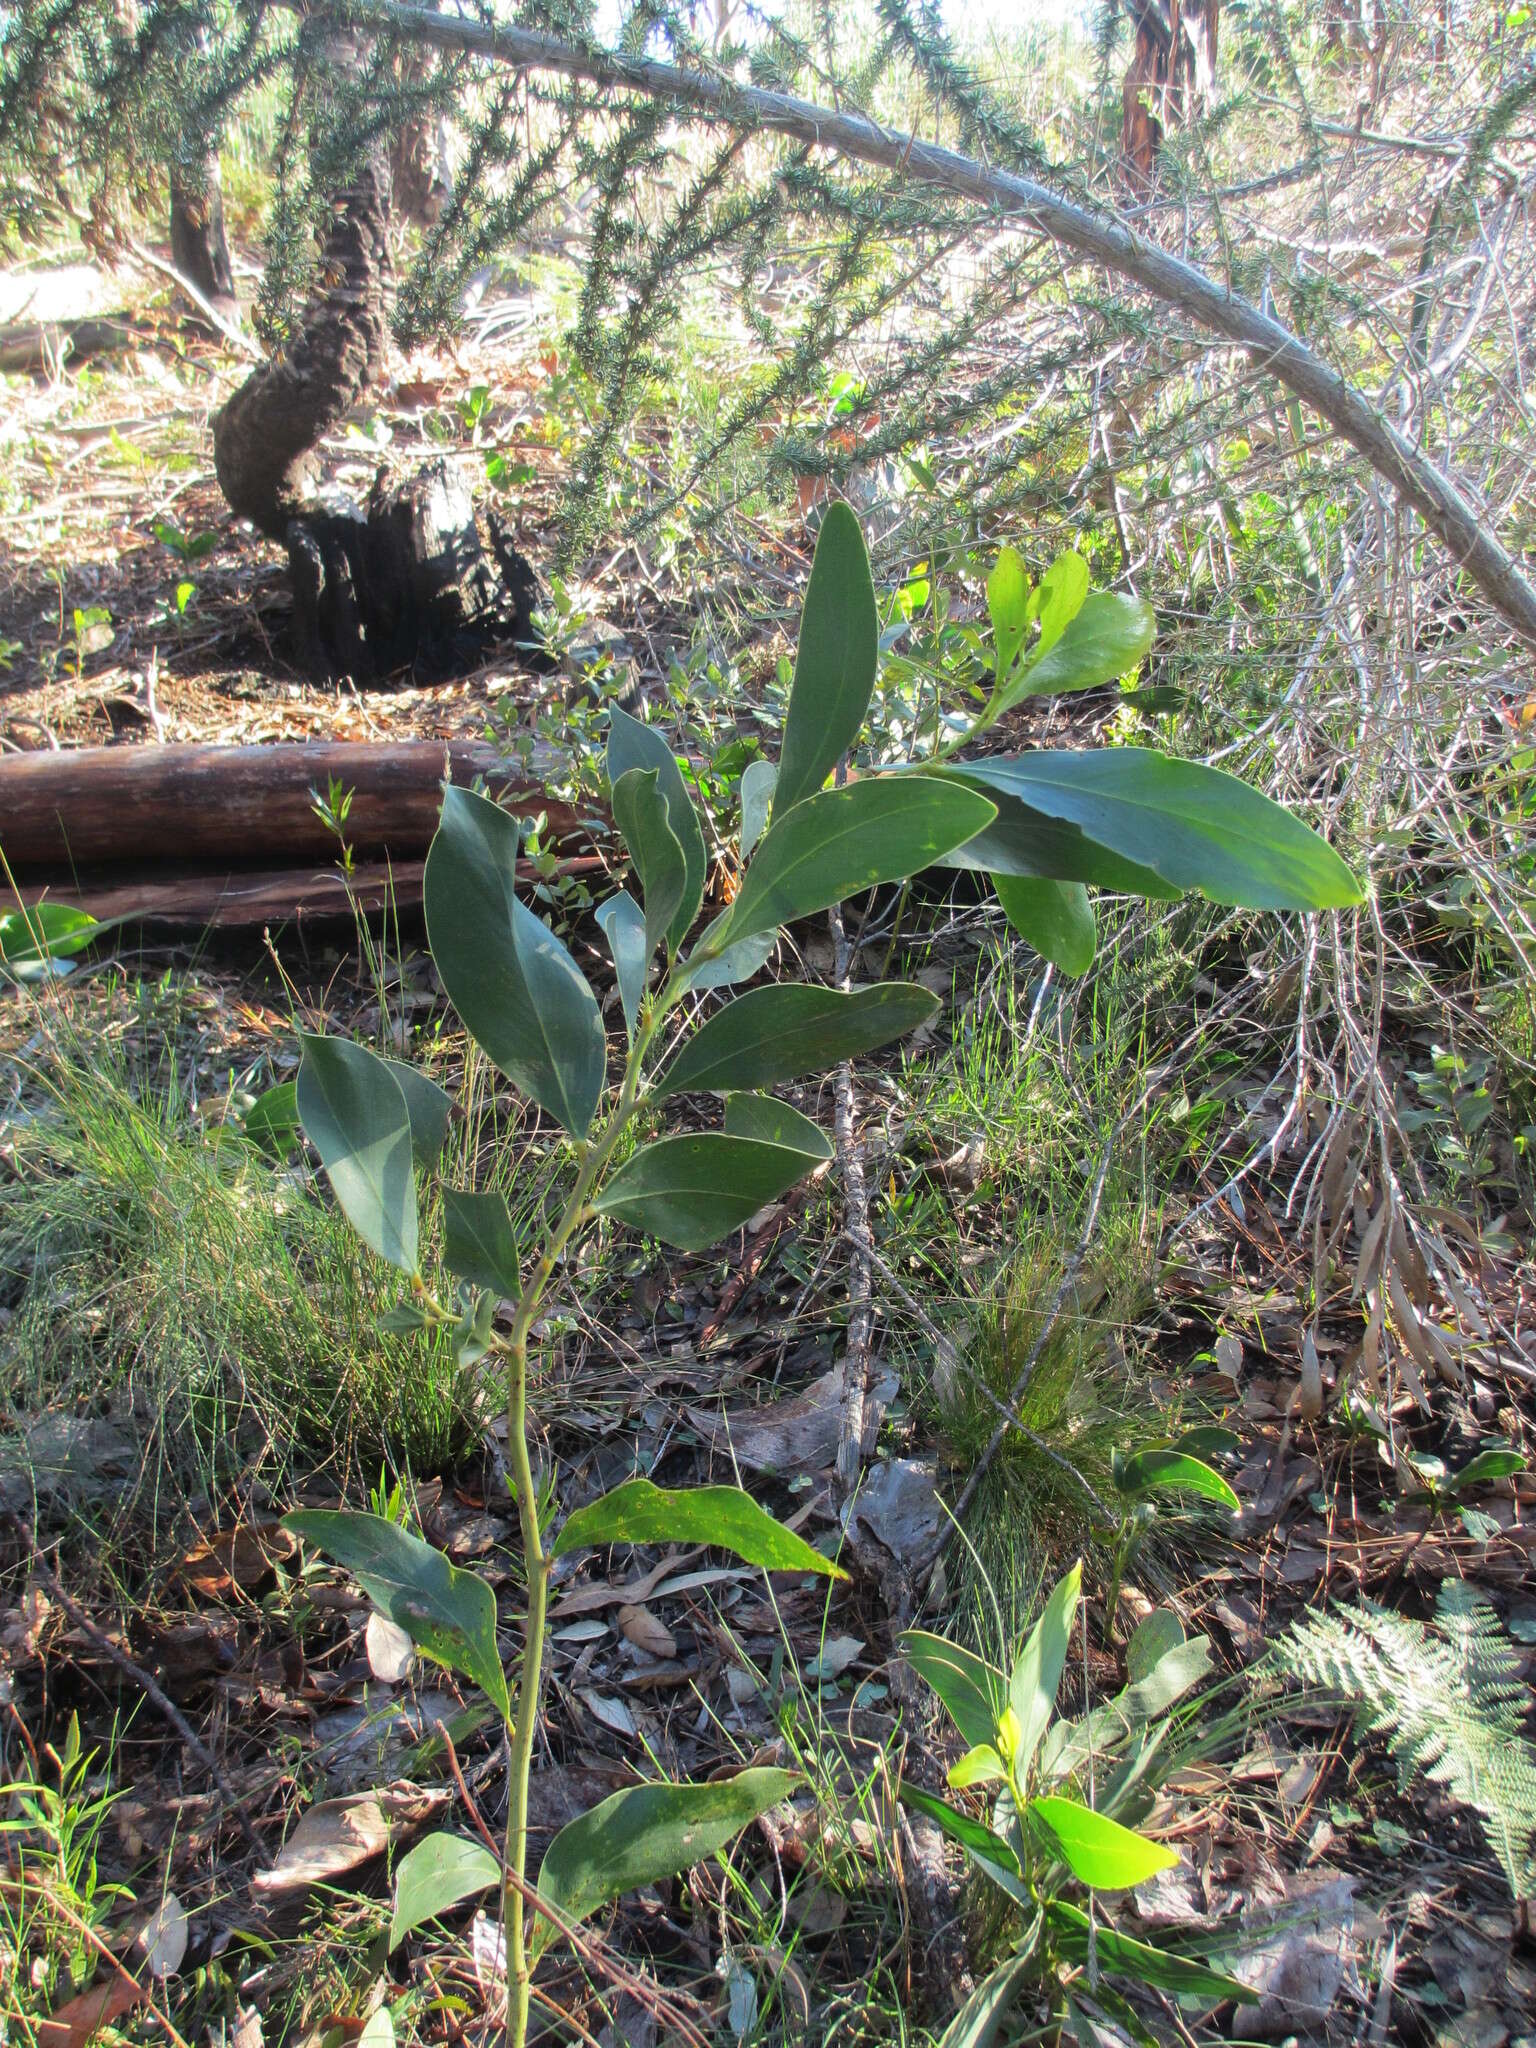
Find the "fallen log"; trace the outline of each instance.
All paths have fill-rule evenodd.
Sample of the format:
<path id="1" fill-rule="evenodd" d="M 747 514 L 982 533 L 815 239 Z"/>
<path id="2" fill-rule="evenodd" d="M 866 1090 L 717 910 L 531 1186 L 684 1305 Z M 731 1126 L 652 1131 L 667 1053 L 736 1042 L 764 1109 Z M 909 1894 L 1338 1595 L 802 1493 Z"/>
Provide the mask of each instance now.
<path id="1" fill-rule="evenodd" d="M 232 930 L 351 919 L 356 914 L 375 915 L 388 910 L 405 917 L 419 912 L 422 903 L 424 859 L 357 864 L 349 877 L 337 869 L 293 869 L 254 873 L 200 873 L 95 884 L 48 886 L 44 899 L 88 912 L 99 924 L 168 926 L 181 930 Z M 560 874 L 595 874 L 606 865 L 599 856 L 576 856 L 558 863 Z M 544 878 L 532 862 L 519 862 L 519 878 L 531 883 Z"/>
<path id="2" fill-rule="evenodd" d="M 476 742 L 417 742 L 290 744 L 239 747 L 142 745 L 28 753 L 0 757 L 0 848 L 18 881 L 42 870 L 77 876 L 84 870 L 157 865 L 230 871 L 331 862 L 338 854 L 337 836 L 317 813 L 314 799 L 334 783 L 353 794 L 344 829 L 347 844 L 360 862 L 394 855 L 397 865 L 425 852 L 437 824 L 445 766 L 460 785 L 482 776 L 504 807 L 521 818 L 545 814 L 549 844 L 591 837 L 577 811 L 510 767 L 493 746 Z"/>

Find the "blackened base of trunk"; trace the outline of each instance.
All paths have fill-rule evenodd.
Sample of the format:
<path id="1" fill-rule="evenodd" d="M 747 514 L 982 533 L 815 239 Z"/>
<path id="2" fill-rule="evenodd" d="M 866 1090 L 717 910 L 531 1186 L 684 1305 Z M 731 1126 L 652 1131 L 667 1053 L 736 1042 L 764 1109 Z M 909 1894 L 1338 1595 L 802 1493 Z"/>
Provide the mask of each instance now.
<path id="1" fill-rule="evenodd" d="M 297 666 L 316 678 L 348 677 L 361 688 L 400 679 L 428 680 L 468 670 L 501 648 L 521 647 L 524 662 L 532 661 L 532 613 L 540 598 L 534 571 L 514 545 L 509 530 L 494 509 L 485 512 L 483 532 L 470 491 L 445 463 L 437 460 L 403 480 L 376 479 L 366 511 L 307 509 L 290 520 L 285 533 L 294 599 L 293 650 Z"/>

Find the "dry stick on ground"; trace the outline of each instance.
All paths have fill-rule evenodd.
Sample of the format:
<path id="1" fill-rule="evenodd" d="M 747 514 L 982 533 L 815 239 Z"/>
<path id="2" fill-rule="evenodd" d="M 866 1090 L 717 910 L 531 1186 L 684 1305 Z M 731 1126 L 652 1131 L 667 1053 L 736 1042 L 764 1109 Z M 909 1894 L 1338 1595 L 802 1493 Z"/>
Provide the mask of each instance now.
<path id="1" fill-rule="evenodd" d="M 113 1642 L 60 1584 L 19 1517 L 7 1514 L 6 1521 L 45 1588 L 92 1643 L 103 1652 L 124 1675 L 137 1685 L 172 1727 L 190 1754 L 209 1774 L 251 1849 L 266 1868 L 270 1858 L 237 1796 L 214 1757 L 157 1681 Z"/>
<path id="2" fill-rule="evenodd" d="M 768 130 L 881 167 L 1022 219 L 1090 261 L 1102 264 L 1247 351 L 1345 438 L 1415 509 L 1505 620 L 1528 642 L 1536 645 L 1536 589 L 1454 481 L 1397 430 L 1370 399 L 1333 369 L 1277 318 L 1111 217 L 1064 198 L 1041 184 L 849 113 L 786 94 L 742 86 L 722 75 L 570 45 L 547 35 L 460 19 L 384 0 L 356 0 L 337 9 L 349 23 L 520 69 L 546 70 L 677 103 L 708 119 Z"/>

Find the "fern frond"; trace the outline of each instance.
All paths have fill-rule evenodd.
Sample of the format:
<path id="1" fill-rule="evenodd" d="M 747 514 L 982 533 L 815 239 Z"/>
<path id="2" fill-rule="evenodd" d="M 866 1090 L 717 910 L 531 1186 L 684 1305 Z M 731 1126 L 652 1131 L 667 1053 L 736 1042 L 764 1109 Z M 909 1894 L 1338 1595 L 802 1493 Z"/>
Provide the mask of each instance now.
<path id="1" fill-rule="evenodd" d="M 1486 1598 L 1462 1581 L 1448 1581 L 1439 1591 L 1435 1621 L 1429 1627 L 1372 1603 L 1312 1616 L 1294 1626 L 1274 1647 L 1273 1660 L 1280 1671 L 1353 1705 L 1359 1731 L 1386 1736 L 1404 1789 L 1415 1774 L 1425 1775 L 1478 1815 L 1513 1897 L 1525 1896 L 1536 1873 L 1536 1750 L 1523 1733 L 1527 1693 L 1520 1680 L 1521 1665 Z"/>

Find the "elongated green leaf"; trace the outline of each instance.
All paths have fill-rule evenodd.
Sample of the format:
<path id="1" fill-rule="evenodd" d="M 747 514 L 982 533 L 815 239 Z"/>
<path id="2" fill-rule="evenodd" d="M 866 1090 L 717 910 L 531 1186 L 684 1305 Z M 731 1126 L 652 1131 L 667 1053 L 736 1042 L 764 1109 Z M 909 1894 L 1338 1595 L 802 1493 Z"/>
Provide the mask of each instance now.
<path id="1" fill-rule="evenodd" d="M 748 764 L 741 776 L 740 791 L 740 824 L 739 847 L 740 858 L 745 861 L 760 838 L 766 823 L 777 780 L 778 768 L 767 760 L 759 758 Z"/>
<path id="2" fill-rule="evenodd" d="M 0 912 L 0 962 L 13 967 L 73 956 L 90 944 L 97 929 L 97 920 L 82 910 L 46 899 L 31 906 Z"/>
<path id="3" fill-rule="evenodd" d="M 898 1649 L 944 1704 L 963 1740 L 971 1747 L 992 1741 L 1008 1694 L 1007 1680 L 1001 1671 L 969 1650 L 942 1637 L 920 1629 L 908 1629 L 898 1637 Z"/>
<path id="4" fill-rule="evenodd" d="M 953 1789 L 960 1790 L 991 1783 L 1008 1783 L 1008 1772 L 1000 1753 L 991 1741 L 973 1746 L 948 1769 L 947 1781 Z"/>
<path id="5" fill-rule="evenodd" d="M 755 1093 L 732 1093 L 726 1097 L 724 1127 L 727 1135 L 751 1139 L 801 1152 L 813 1165 L 830 1160 L 833 1155 L 832 1141 L 818 1124 L 773 1096 Z"/>
<path id="6" fill-rule="evenodd" d="M 1526 1469 L 1527 1461 L 1523 1454 L 1508 1448 L 1490 1448 L 1479 1453 L 1450 1476 L 1450 1490 L 1458 1495 L 1475 1487 L 1520 1473 Z"/>
<path id="7" fill-rule="evenodd" d="M 303 1060 L 296 1088 L 296 1102 L 306 1133 L 318 1152 L 342 1209 L 363 1241 L 391 1264 L 408 1273 L 417 1271 L 418 1237 L 410 1121 L 407 1100 L 392 1066 L 364 1047 L 337 1038 L 301 1033 Z"/>
<path id="8" fill-rule="evenodd" d="M 658 788 L 667 805 L 669 828 L 680 844 L 684 856 L 685 878 L 683 893 L 667 934 L 674 949 L 680 946 L 702 903 L 707 866 L 706 848 L 701 824 L 670 745 L 658 731 L 616 707 L 611 711 L 607 749 L 607 772 L 612 786 L 634 767 L 658 771 Z"/>
<path id="9" fill-rule="evenodd" d="M 1256 1993 L 1240 1982 L 1190 1957 L 1173 1954 L 1108 1928 L 1100 1922 L 1091 1932 L 1101 1968 L 1179 1996 L 1209 2003 L 1232 1999 L 1242 2003 L 1257 2003 Z M 1066 1900 L 1051 1900 L 1045 1911 L 1056 1928 L 1060 1952 L 1067 1961 L 1085 1965 L 1089 1955 L 1090 1925 L 1087 1915 Z"/>
<path id="10" fill-rule="evenodd" d="M 988 1826 L 905 1780 L 898 1783 L 898 1796 L 902 1802 L 932 1819 L 946 1835 L 984 1860 L 1016 1875 L 1020 1868 L 1016 1852 L 1010 1843 Z"/>
<path id="11" fill-rule="evenodd" d="M 996 814 L 994 804 L 950 779 L 902 775 L 863 781 L 808 797 L 775 820 L 748 868 L 725 927 L 730 945 L 825 909 L 864 887 L 908 877 L 980 832 Z"/>
<path id="12" fill-rule="evenodd" d="M 283 1527 L 318 1548 L 351 1572 L 376 1607 L 411 1639 L 425 1656 L 467 1677 L 480 1686 L 505 1717 L 508 1711 L 508 1695 L 497 1644 L 495 1596 L 478 1575 L 454 1567 L 442 1552 L 383 1516 L 348 1511 L 301 1510 L 284 1517 Z"/>
<path id="13" fill-rule="evenodd" d="M 611 786 L 614 815 L 641 879 L 645 911 L 645 945 L 647 962 L 671 931 L 686 892 L 687 874 L 682 845 L 670 825 L 667 800 L 660 790 L 658 768 L 631 768 Z"/>
<path id="14" fill-rule="evenodd" d="M 603 903 L 594 914 L 603 931 L 615 964 L 616 977 L 627 1030 L 632 1041 L 636 1020 L 645 990 L 652 948 L 647 947 L 645 918 L 639 907 L 625 891 L 619 891 Z"/>
<path id="15" fill-rule="evenodd" d="M 1097 844 L 1077 828 L 1029 807 L 1002 781 L 1012 757 L 987 757 L 956 768 L 930 765 L 926 772 L 953 777 L 989 797 L 999 808 L 995 822 L 941 860 L 941 865 L 960 869 L 1079 882 L 1153 900 L 1176 900 L 1182 892 L 1152 870 Z M 1002 762 L 1001 774 L 993 774 L 993 762 Z"/>
<path id="16" fill-rule="evenodd" d="M 520 1292 L 520 1260 L 513 1225 L 505 1197 L 498 1191 L 473 1192 L 444 1185 L 442 1192 L 444 1219 L 443 1262 L 455 1276 L 504 1298 L 516 1299 Z"/>
<path id="17" fill-rule="evenodd" d="M 1050 1720 L 1078 1606 L 1081 1584 L 1080 1561 L 1058 1583 L 1020 1652 L 1010 1677 L 1009 1700 L 1021 1728 L 1014 1763 L 1019 1786 L 1025 1785 L 1030 1766 Z"/>
<path id="18" fill-rule="evenodd" d="M 638 1887 L 679 1875 L 725 1847 L 758 1816 L 784 1800 L 800 1781 L 796 1772 L 758 1767 L 717 1783 L 640 1785 L 617 1792 L 559 1831 L 548 1848 L 538 1877 L 538 1891 L 564 1923 L 580 1922 L 604 1903 Z M 553 1938 L 557 1929 L 541 1914 L 531 1928 L 531 1945 L 537 1953 Z"/>
<path id="19" fill-rule="evenodd" d="M 1238 1449 L 1241 1441 L 1236 1433 L 1220 1425 L 1206 1423 L 1182 1432 L 1169 1447 L 1177 1451 L 1208 1459 L 1213 1456 L 1229 1455 Z"/>
<path id="20" fill-rule="evenodd" d="M 484 1845 L 474 1839 L 446 1832 L 435 1832 L 416 1844 L 398 1863 L 395 1870 L 389 1948 L 392 1952 L 417 1927 L 452 1910 L 456 1905 L 500 1883 L 501 1866 Z"/>
<path id="21" fill-rule="evenodd" d="M 825 510 L 802 615 L 793 683 L 784 732 L 774 804 L 780 820 L 796 804 L 817 791 L 858 736 L 868 708 L 877 668 L 879 631 L 875 596 L 864 538 L 852 509 L 836 500 Z"/>
<path id="22" fill-rule="evenodd" d="M 706 1544 L 731 1551 L 746 1562 L 774 1571 L 812 1572 L 835 1579 L 847 1575 L 797 1534 L 780 1524 L 739 1487 L 715 1486 L 677 1490 L 660 1488 L 642 1477 L 625 1482 L 569 1517 L 552 1545 L 552 1556 L 598 1545 L 660 1543 Z"/>
<path id="23" fill-rule="evenodd" d="M 429 852 L 424 876 L 424 907 L 434 960 L 448 994 L 469 1032 L 503 1074 L 573 1135 L 582 1135 L 589 1126 L 605 1080 L 606 1043 L 595 997 L 565 947 L 515 895 L 519 825 L 487 798 L 452 786 L 445 791 L 440 825 Z"/>
<path id="24" fill-rule="evenodd" d="M 446 1140 L 451 1111 L 451 1099 L 439 1085 L 408 1063 L 385 1059 L 384 1064 L 395 1074 L 404 1095 L 410 1124 L 413 1158 L 425 1170 L 435 1164 Z"/>
<path id="25" fill-rule="evenodd" d="M 1155 615 L 1144 601 L 1117 594 L 1090 593 L 1055 642 L 1021 672 L 1004 691 L 999 711 L 1006 711 L 1029 697 L 1094 688 L 1123 676 L 1144 657 L 1155 635 Z"/>
<path id="26" fill-rule="evenodd" d="M 1152 1670 L 1094 1709 L 1089 1717 L 1053 1723 L 1041 1747 L 1038 1762 L 1038 1781 L 1051 1786 L 1083 1768 L 1091 1755 L 1101 1757 L 1161 1715 L 1210 1674 L 1212 1664 L 1210 1640 L 1200 1635 L 1169 1649 Z"/>
<path id="27" fill-rule="evenodd" d="M 740 1226 L 767 1203 L 777 1198 L 809 1171 L 813 1161 L 802 1151 L 718 1133 L 700 1133 L 663 1139 L 635 1153 L 608 1181 L 593 1207 L 684 1251 L 700 1251 Z"/>
<path id="28" fill-rule="evenodd" d="M 241 1126 L 246 1137 L 278 1157 L 286 1157 L 296 1142 L 300 1127 L 296 1082 L 288 1081 L 275 1084 L 261 1093 L 244 1116 Z"/>
<path id="29" fill-rule="evenodd" d="M 943 2035 L 938 2048 L 995 2048 L 1001 2037 L 1001 2031 L 1019 1998 L 1040 1973 L 1034 1953 L 1040 1932 L 1039 1912 L 1017 1950 L 1003 1961 L 970 1993 Z"/>
<path id="30" fill-rule="evenodd" d="M 781 983 L 748 992 L 714 1014 L 686 1044 L 652 1090 L 655 1098 L 688 1091 L 770 1088 L 806 1073 L 823 1073 L 845 1060 L 879 1047 L 929 1021 L 939 1008 L 937 998 L 916 984 L 886 983 L 846 993 L 795 983 Z"/>
<path id="31" fill-rule="evenodd" d="M 1109 852 L 1152 870 L 1176 889 L 1199 889 L 1214 901 L 1256 909 L 1320 910 L 1359 903 L 1362 892 L 1344 863 L 1310 827 L 1257 791 L 1225 772 L 1137 747 L 1110 747 L 1090 752 L 1043 751 L 965 765 L 966 776 L 1010 793 L 1031 809 L 1071 825 Z"/>
<path id="32" fill-rule="evenodd" d="M 1041 627 L 1030 668 L 1037 668 L 1082 611 L 1089 594 L 1089 571 L 1086 561 L 1074 551 L 1067 551 L 1057 557 L 1044 575 L 1032 601 L 1031 608 Z"/>
<path id="33" fill-rule="evenodd" d="M 709 933 L 705 934 L 691 959 L 687 974 L 688 987 L 700 993 L 750 980 L 767 962 L 778 942 L 778 934 L 775 928 L 728 947 L 716 957 L 708 957 Z M 719 921 L 722 927 L 730 915 L 727 911 Z"/>
<path id="34" fill-rule="evenodd" d="M 1122 1492 L 1135 1497 L 1158 1491 L 1194 1494 L 1215 1502 L 1235 1512 L 1240 1511 L 1240 1502 L 1228 1482 L 1209 1465 L 1180 1451 L 1154 1449 L 1140 1452 L 1125 1460 L 1116 1478 Z"/>
<path id="35" fill-rule="evenodd" d="M 1079 1802 L 1051 1794 L 1031 1799 L 1029 1811 L 1041 1824 L 1077 1879 L 1097 1889 L 1128 1889 L 1178 1862 L 1177 1852 L 1142 1836 Z"/>
<path id="36" fill-rule="evenodd" d="M 1181 1648 L 1185 1640 L 1182 1622 L 1171 1608 L 1161 1607 L 1153 1610 L 1138 1624 L 1126 1647 L 1126 1668 L 1128 1679 L 1134 1684 L 1146 1679 L 1158 1666 L 1164 1657 Z"/>
<path id="37" fill-rule="evenodd" d="M 1011 927 L 1038 953 L 1070 976 L 1080 976 L 1091 965 L 1096 945 L 1096 927 L 1093 909 L 1082 883 L 1000 874 L 992 876 L 994 888 Z"/>
<path id="38" fill-rule="evenodd" d="M 1022 646 L 1030 616 L 1030 580 L 1022 558 L 1012 547 L 1003 546 L 985 585 L 988 610 L 993 631 L 995 675 L 999 684 L 1004 682 Z"/>

